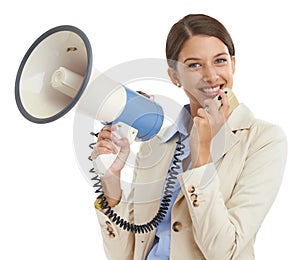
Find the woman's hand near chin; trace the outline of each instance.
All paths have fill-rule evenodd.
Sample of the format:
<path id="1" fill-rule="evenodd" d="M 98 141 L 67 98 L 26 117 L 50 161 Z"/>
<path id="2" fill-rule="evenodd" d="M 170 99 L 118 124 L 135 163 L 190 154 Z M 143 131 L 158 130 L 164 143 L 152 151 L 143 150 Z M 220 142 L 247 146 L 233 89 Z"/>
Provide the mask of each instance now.
<path id="1" fill-rule="evenodd" d="M 229 116 L 229 104 L 228 99 L 226 95 L 222 90 L 219 93 L 222 99 L 222 104 L 219 109 L 216 102 L 212 99 L 208 99 L 204 101 L 205 105 L 205 108 L 200 108 L 197 110 L 197 114 L 193 119 L 193 124 L 190 135 L 189 144 L 190 142 L 191 159 L 193 168 L 199 167 L 211 162 L 211 142 L 213 138 L 221 128 L 227 120 Z"/>

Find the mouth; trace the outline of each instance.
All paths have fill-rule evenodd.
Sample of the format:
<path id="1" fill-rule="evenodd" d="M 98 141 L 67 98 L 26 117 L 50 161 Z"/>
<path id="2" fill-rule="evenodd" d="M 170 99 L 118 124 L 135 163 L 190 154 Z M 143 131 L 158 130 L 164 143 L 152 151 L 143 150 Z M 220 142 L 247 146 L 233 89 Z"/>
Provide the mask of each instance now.
<path id="1" fill-rule="evenodd" d="M 221 85 L 216 85 L 207 87 L 203 87 L 199 89 L 201 92 L 205 94 L 205 96 L 210 97 L 208 98 L 213 98 L 218 95 L 220 88 L 221 90 L 224 86 L 224 84 L 219 84 Z"/>

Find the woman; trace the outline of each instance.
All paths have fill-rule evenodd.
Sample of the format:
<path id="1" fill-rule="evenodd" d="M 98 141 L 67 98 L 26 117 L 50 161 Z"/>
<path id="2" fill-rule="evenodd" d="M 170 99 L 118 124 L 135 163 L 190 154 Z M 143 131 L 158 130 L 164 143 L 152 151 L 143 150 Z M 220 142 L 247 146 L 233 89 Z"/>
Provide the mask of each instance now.
<path id="1" fill-rule="evenodd" d="M 116 153 L 112 141 L 121 147 L 119 157 L 101 179 L 107 201 L 116 213 L 130 222 L 141 224 L 149 222 L 156 214 L 159 208 L 165 178 L 172 172 L 169 167 L 176 163 L 180 167 L 169 208 L 164 218 L 157 228 L 149 232 L 134 233 L 124 230 L 106 215 L 101 203 L 102 199 L 96 201 L 97 214 L 102 231 L 104 246 L 108 259 L 211 259 L 215 260 L 234 259 L 246 260 L 255 258 L 253 248 L 256 234 L 275 198 L 281 184 L 286 158 L 287 145 L 285 135 L 279 127 L 254 118 L 246 105 L 240 104 L 231 112 L 229 101 L 223 90 L 233 88 L 233 77 L 235 69 L 235 50 L 231 37 L 223 25 L 215 19 L 206 15 L 188 15 L 172 26 L 167 39 L 166 51 L 169 67 L 168 72 L 171 80 L 177 87 L 182 87 L 190 102 L 183 110 L 173 127 L 163 130 L 154 138 L 148 142 L 143 143 L 137 156 L 134 178 L 135 185 L 130 195 L 131 203 L 123 202 L 120 181 L 120 175 L 129 153 L 129 146 L 126 139 L 118 139 L 112 133 L 114 127 L 106 126 L 99 134 L 97 144 L 93 152 L 93 157 L 106 153 Z M 177 158 L 179 162 L 173 160 L 175 148 L 184 152 Z M 219 109 L 214 99 L 219 94 L 223 105 Z M 160 161 L 154 154 L 160 154 Z M 156 159 L 150 163 L 152 156 Z M 180 139 L 179 145 L 175 143 Z"/>

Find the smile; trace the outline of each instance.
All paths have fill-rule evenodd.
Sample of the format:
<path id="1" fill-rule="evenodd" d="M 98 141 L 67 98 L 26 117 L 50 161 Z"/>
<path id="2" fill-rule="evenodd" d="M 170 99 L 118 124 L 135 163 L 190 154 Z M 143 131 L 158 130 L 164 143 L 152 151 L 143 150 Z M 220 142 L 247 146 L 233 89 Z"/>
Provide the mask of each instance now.
<path id="1" fill-rule="evenodd" d="M 215 86 L 217 87 L 202 88 L 201 90 L 206 93 L 210 93 L 219 91 L 220 87 L 221 86 Z"/>
<path id="2" fill-rule="evenodd" d="M 221 88 L 225 85 L 222 84 L 222 85 L 213 86 L 205 88 L 200 88 L 200 92 L 201 91 L 205 94 L 209 96 L 216 96 L 218 93 L 220 89 L 223 89 Z"/>

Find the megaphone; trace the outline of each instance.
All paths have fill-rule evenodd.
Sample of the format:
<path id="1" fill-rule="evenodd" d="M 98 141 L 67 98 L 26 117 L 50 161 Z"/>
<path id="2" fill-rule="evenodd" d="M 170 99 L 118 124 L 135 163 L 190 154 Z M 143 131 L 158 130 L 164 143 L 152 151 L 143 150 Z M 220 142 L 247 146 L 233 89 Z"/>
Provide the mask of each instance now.
<path id="1" fill-rule="evenodd" d="M 157 134 L 163 124 L 164 116 L 162 107 L 150 98 L 129 89 L 120 83 L 116 82 L 102 74 L 92 67 L 92 48 L 87 36 L 79 28 L 68 25 L 63 25 L 52 28 L 40 36 L 30 47 L 22 60 L 17 73 L 15 85 L 15 99 L 20 112 L 28 120 L 35 123 L 49 123 L 61 117 L 77 105 L 80 111 L 98 120 L 105 125 L 114 124 L 119 124 L 121 129 L 119 135 L 125 135 L 130 141 L 134 140 L 143 141 L 149 140 Z M 108 167 L 106 162 L 102 171 Z"/>

